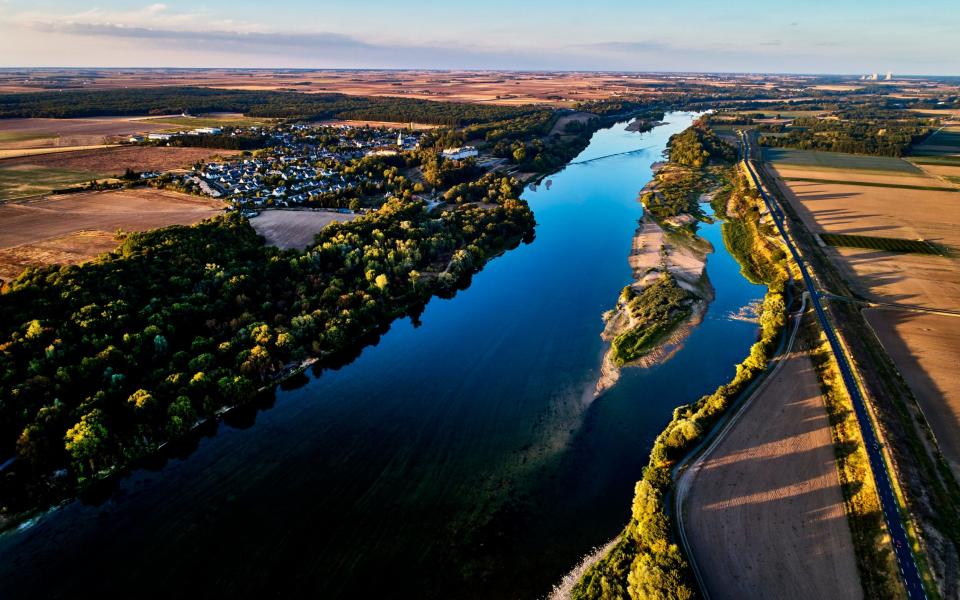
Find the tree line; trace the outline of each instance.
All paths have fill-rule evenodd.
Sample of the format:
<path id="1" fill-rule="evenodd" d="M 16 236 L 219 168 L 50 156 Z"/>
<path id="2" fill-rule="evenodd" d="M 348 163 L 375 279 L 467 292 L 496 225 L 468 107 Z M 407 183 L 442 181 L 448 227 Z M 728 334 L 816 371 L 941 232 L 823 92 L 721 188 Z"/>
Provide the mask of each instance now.
<path id="1" fill-rule="evenodd" d="M 0 94 L 0 118 L 28 118 L 32 117 L 67 118 L 118 115 L 152 115 L 182 113 L 240 112 L 255 117 L 308 120 L 332 118 L 427 123 L 459 127 L 472 124 L 505 119 L 542 111 L 533 107 L 514 107 L 453 102 L 441 102 L 409 98 L 348 96 L 339 94 L 307 94 L 298 92 L 231 90 L 190 87 L 146 88 Z"/>
<path id="2" fill-rule="evenodd" d="M 353 221 L 327 226 L 304 253 L 268 247 L 240 215 L 223 215 L 194 226 L 176 226 L 128 235 L 116 252 L 85 265 L 29 269 L 8 285 L 0 300 L 0 450 L 5 457 L 15 452 L 16 460 L 0 482 L 0 499 L 5 510 L 17 509 L 46 494 L 65 493 L 147 453 L 166 440 L 175 439 L 223 407 L 245 402 L 289 367 L 309 357 L 329 357 L 350 350 L 366 335 L 437 293 L 450 293 L 495 253 L 532 235 L 534 219 L 525 202 L 506 194 L 494 197 L 497 206 L 484 209 L 464 205 L 431 217 L 421 201 L 390 200 L 379 210 Z"/>

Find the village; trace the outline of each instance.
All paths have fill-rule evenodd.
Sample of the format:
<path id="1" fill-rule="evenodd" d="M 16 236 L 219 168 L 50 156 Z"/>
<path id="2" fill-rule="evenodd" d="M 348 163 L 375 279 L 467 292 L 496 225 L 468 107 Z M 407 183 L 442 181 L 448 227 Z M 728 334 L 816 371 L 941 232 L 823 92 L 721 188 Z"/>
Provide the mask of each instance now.
<path id="1" fill-rule="evenodd" d="M 147 144 L 170 144 L 191 136 L 209 136 L 260 139 L 264 148 L 253 151 L 244 151 L 233 160 L 195 164 L 193 169 L 185 172 L 149 172 L 140 174 L 140 178 L 157 187 L 172 188 L 229 202 L 226 211 L 240 210 L 251 216 L 261 209 L 304 207 L 323 208 L 346 213 L 366 212 L 359 198 L 383 192 L 386 183 L 382 169 L 369 169 L 369 161 L 359 168 L 363 159 L 379 157 L 388 159 L 421 149 L 422 132 L 343 125 L 322 125 L 295 124 L 271 127 L 258 126 L 225 130 L 217 127 L 205 127 L 183 132 L 131 137 L 128 143 Z M 479 152 L 473 145 L 440 150 L 442 160 L 461 161 L 479 158 Z M 487 160 L 485 166 L 493 166 L 497 160 Z M 386 160 L 380 166 L 389 166 Z"/>

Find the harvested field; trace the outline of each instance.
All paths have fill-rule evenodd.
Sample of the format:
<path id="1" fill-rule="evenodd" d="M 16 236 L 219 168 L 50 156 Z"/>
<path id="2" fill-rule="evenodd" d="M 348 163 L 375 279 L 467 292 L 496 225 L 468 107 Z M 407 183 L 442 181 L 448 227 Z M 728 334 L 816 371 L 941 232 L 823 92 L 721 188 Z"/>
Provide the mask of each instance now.
<path id="1" fill-rule="evenodd" d="M 847 171 L 867 171 L 892 175 L 902 174 L 906 175 L 923 176 L 922 171 L 914 165 L 904 160 L 897 158 L 875 156 L 776 148 L 763 148 L 763 159 L 779 166 L 788 166 L 795 169 L 806 168 L 825 169 Z"/>
<path id="2" fill-rule="evenodd" d="M 836 466 L 830 426 L 813 366 L 806 353 L 793 353 L 770 383 L 758 394 L 694 475 L 685 506 L 687 537 L 712 599 L 772 598 L 806 600 L 810 598 L 862 598 L 862 594 L 851 535 L 847 522 Z"/>
<path id="3" fill-rule="evenodd" d="M 131 135 L 151 132 L 171 128 L 159 122 L 131 117 L 104 117 L 102 118 L 56 119 L 44 118 L 4 119 L 0 120 L 0 149 L 69 147 L 103 145 L 116 142 Z"/>
<path id="4" fill-rule="evenodd" d="M 826 183 L 787 181 L 778 178 L 778 184 L 810 231 L 817 233 L 910 240 L 926 240 L 953 253 L 960 249 L 960 200 L 955 193 L 950 192 Z M 953 310 L 960 309 L 960 260 L 941 256 L 904 254 L 857 248 L 827 248 L 826 252 L 833 257 L 853 289 L 865 297 L 879 301 L 910 304 L 933 308 Z M 850 175 L 866 181 L 888 181 L 890 177 L 872 176 L 868 178 L 860 171 Z M 792 172 L 776 164 L 773 174 L 783 177 Z M 932 178 L 904 177 L 904 182 L 927 181 L 940 181 Z"/>
<path id="5" fill-rule="evenodd" d="M 265 238 L 268 244 L 284 249 L 292 249 L 303 250 L 313 242 L 314 238 L 319 231 L 331 223 L 349 221 L 360 216 L 356 214 L 327 211 L 293 210 L 286 210 L 279 209 L 262 211 L 257 217 L 250 219 L 250 223 L 258 233 Z"/>
<path id="6" fill-rule="evenodd" d="M 0 206 L 0 276 L 4 279 L 13 277 L 26 265 L 36 265 L 65 262 L 74 263 L 92 258 L 103 252 L 117 230 L 138 231 L 176 224 L 191 224 L 221 213 L 223 203 L 177 193 L 148 189 L 89 192 L 45 197 L 33 200 L 7 203 Z"/>
<path id="7" fill-rule="evenodd" d="M 910 387 L 934 433 L 940 448 L 956 477 L 960 478 L 960 372 L 960 317 L 941 314 L 884 309 L 866 309 L 864 314 L 887 352 Z"/>
<path id="8" fill-rule="evenodd" d="M 9 248 L 0 249 L 0 281 L 12 280 L 28 267 L 57 264 L 62 265 L 79 264 L 99 255 L 114 250 L 119 244 L 115 234 L 102 231 L 79 231 L 67 235 L 39 241 L 33 244 L 26 244 Z"/>

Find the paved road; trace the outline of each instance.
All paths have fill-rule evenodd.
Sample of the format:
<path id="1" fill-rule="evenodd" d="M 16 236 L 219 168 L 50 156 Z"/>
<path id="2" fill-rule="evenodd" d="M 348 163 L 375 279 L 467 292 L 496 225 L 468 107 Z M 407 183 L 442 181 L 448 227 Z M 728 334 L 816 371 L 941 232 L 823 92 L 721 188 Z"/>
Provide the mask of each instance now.
<path id="1" fill-rule="evenodd" d="M 821 297 L 803 259 L 787 234 L 784 224 L 784 216 L 780 206 L 765 190 L 756 172 L 752 160 L 749 136 L 741 134 L 742 151 L 749 172 L 757 187 L 778 229 L 800 270 L 815 311 L 839 366 L 844 384 L 851 398 L 876 484 L 885 520 L 894 545 L 895 556 L 910 600 L 926 599 L 922 581 L 899 513 L 895 494 L 864 399 L 857 384 L 852 370 L 834 329 L 828 319 L 821 302 Z"/>

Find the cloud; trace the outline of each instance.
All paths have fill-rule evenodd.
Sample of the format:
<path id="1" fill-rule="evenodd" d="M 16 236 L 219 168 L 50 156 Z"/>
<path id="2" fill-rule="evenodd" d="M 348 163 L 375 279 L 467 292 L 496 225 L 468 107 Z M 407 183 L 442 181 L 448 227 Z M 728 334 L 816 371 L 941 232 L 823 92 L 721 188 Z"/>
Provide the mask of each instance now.
<path id="1" fill-rule="evenodd" d="M 115 41 L 130 40 L 140 47 L 177 53 L 188 47 L 196 57 L 234 55 L 239 61 L 248 58 L 262 63 L 267 55 L 276 63 L 316 66 L 407 68 L 427 67 L 438 68 L 485 68 L 514 65 L 518 68 L 540 68 L 555 67 L 563 63 L 556 61 L 556 54 L 535 49 L 530 50 L 498 47 L 494 49 L 464 45 L 386 43 L 366 40 L 338 33 L 324 32 L 306 33 L 232 30 L 228 29 L 208 30 L 151 27 L 105 22 L 53 21 L 35 21 L 24 24 L 32 31 L 60 36 L 72 36 L 95 40 Z"/>
<path id="2" fill-rule="evenodd" d="M 155 3 L 145 8 L 145 12 L 152 14 L 156 14 L 161 13 L 167 10 L 169 7 L 165 4 L 159 3 Z"/>

